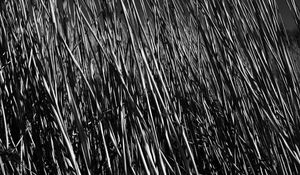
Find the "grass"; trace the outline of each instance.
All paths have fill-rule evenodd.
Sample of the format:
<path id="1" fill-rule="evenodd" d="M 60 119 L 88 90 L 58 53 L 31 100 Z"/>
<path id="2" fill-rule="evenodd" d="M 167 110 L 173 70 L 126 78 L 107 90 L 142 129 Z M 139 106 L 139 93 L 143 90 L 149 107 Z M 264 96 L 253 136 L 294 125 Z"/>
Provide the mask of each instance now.
<path id="1" fill-rule="evenodd" d="M 300 167 L 299 108 L 299 91 L 297 55 L 290 46 L 290 40 L 286 33 L 275 0 L 261 1 L 207 0 L 199 1 L 159 0 L 151 1 L 147 0 L 133 1 L 120 0 L 104 1 L 52 1 L 35 0 L 31 1 L 15 0 L 2 2 L 0 17 L 1 48 L 0 101 L 0 170 L 2 174 L 299 174 Z M 293 0 L 287 0 L 296 21 L 299 27 L 299 10 Z"/>

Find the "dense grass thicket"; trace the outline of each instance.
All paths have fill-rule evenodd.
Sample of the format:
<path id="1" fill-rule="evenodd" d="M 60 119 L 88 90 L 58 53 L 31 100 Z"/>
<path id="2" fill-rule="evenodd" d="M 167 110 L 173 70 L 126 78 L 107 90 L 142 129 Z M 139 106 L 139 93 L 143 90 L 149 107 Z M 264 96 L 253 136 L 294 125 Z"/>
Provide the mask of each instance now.
<path id="1" fill-rule="evenodd" d="M 61 1 L 51 0 L 6 0 L 1 2 L 0 25 L 0 67 L 0 174 L 134 174 L 138 175 L 145 174 L 254 174 L 300 174 L 300 98 L 298 77 L 300 68 L 297 41 L 292 41 L 285 30 L 275 0 L 138 0 L 86 0 Z M 287 0 L 294 18 L 300 29 L 300 12 L 294 0 Z"/>

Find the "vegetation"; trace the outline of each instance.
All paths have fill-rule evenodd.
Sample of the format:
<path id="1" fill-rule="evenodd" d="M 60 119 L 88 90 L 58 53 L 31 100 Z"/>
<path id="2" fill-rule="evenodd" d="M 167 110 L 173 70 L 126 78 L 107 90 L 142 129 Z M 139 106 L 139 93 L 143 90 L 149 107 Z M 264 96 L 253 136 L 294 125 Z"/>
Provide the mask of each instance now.
<path id="1" fill-rule="evenodd" d="M 300 104 L 297 60 L 284 28 L 274 0 L 263 1 L 249 0 L 240 1 L 232 0 L 204 0 L 200 1 L 160 0 L 149 0 L 131 1 L 127 0 L 77 1 L 10 0 L 2 1 L 0 19 L 1 48 L 0 97 L 0 170 L 2 174 L 290 174 L 300 174 L 300 168 Z M 293 0 L 287 0 L 296 21 L 300 21 L 299 10 Z"/>

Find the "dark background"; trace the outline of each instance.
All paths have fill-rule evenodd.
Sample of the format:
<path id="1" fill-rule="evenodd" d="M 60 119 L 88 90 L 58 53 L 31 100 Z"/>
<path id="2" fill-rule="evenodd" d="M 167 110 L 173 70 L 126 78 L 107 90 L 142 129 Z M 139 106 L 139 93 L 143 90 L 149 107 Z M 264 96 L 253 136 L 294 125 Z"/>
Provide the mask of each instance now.
<path id="1" fill-rule="evenodd" d="M 296 25 L 294 21 L 292 11 L 291 12 L 286 2 L 286 0 L 276 0 L 276 3 L 277 1 L 279 11 L 282 17 L 283 22 L 287 30 L 292 30 L 296 29 Z M 57 3 L 58 3 L 58 7 L 61 8 L 62 6 L 62 2 L 64 1 L 58 0 Z M 141 0 L 135 0 L 138 9 L 139 7 L 140 9 L 140 5 L 139 1 Z M 295 1 L 299 8 L 300 6 L 300 0 L 295 0 Z M 263 0 L 256 0 L 259 1 L 265 1 Z M 119 6 L 118 8 L 120 8 Z"/>
<path id="2" fill-rule="evenodd" d="M 284 24 L 285 25 L 287 30 L 292 30 L 296 28 L 296 24 L 295 23 L 292 15 L 293 15 L 288 6 L 286 3 L 286 0 L 277 0 L 277 2 L 280 14 L 281 14 Z M 295 1 L 299 8 L 300 6 L 300 2 L 299 0 L 295 0 Z"/>

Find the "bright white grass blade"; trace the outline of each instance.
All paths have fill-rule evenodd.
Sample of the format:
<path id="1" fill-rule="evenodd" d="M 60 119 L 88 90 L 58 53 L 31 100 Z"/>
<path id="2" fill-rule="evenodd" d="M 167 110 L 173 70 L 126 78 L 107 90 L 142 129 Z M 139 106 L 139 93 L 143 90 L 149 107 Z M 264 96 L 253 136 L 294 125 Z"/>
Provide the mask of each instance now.
<path id="1" fill-rule="evenodd" d="M 56 118 L 57 123 L 62 134 L 68 150 L 71 157 L 71 160 L 73 165 L 75 169 L 75 171 L 77 175 L 81 175 L 81 173 L 79 169 L 78 163 L 77 163 L 75 154 L 73 148 L 72 144 L 67 133 L 67 130 L 65 126 L 60 112 L 59 105 L 58 106 L 57 101 L 58 100 L 54 100 L 55 104 L 55 106 L 52 105 L 52 110 Z M 47 81 L 43 77 L 43 81 L 46 89 L 49 95 L 49 96 L 53 97 L 53 93 L 49 88 Z M 56 99 L 58 98 L 56 98 L 54 97 Z"/>
<path id="2" fill-rule="evenodd" d="M 6 116 L 3 104 L 3 102 L 2 97 L 0 102 L 1 104 L 1 108 L 3 119 L 3 123 L 5 135 L 5 147 L 7 148 L 9 147 L 8 130 Z"/>
<path id="3" fill-rule="evenodd" d="M 4 167 L 4 163 L 3 162 L 2 157 L 0 157 L 0 165 L 2 173 L 3 174 L 7 174 L 4 172 L 6 172 Z"/>
<path id="4" fill-rule="evenodd" d="M 162 74 L 158 66 L 158 64 L 156 58 L 155 58 L 153 53 L 151 49 L 150 54 L 151 52 L 151 57 L 153 58 L 157 72 L 158 72 L 159 78 L 162 84 L 162 86 L 164 90 L 167 97 L 168 101 L 170 101 L 170 98 L 166 87 L 165 82 L 162 77 Z M 137 9 L 134 1 L 132 1 L 136 16 L 137 16 L 140 28 L 142 29 L 142 32 L 144 36 L 146 39 L 148 46 L 150 46 L 150 42 L 151 43 L 148 38 L 145 31 L 144 27 L 139 17 Z M 143 55 L 144 58 L 145 56 L 144 49 L 139 43 L 139 47 Z M 146 62 L 145 58 L 144 61 Z M 148 66 L 148 64 L 145 65 Z"/>
<path id="5" fill-rule="evenodd" d="M 81 115 L 78 108 L 73 96 L 72 91 L 71 91 L 68 83 L 64 83 L 66 84 L 67 93 L 69 98 L 69 102 L 73 109 L 73 112 L 75 120 L 79 133 L 80 140 L 83 153 L 84 161 L 86 165 L 86 169 L 88 174 L 89 175 L 91 174 L 89 169 L 91 164 L 91 159 L 89 151 L 90 151 L 90 147 L 88 139 L 84 131 L 81 120 Z M 67 82 L 66 80 L 65 82 Z"/>
<path id="6" fill-rule="evenodd" d="M 183 138 L 188 149 L 189 154 L 191 159 L 192 159 L 193 167 L 194 165 L 195 173 L 198 175 L 199 174 L 196 163 L 195 162 L 194 156 L 192 151 L 191 150 L 190 145 L 189 145 L 187 137 L 185 133 L 184 127 L 182 127 L 182 132 Z"/>
<path id="7" fill-rule="evenodd" d="M 285 147 L 288 151 L 289 153 L 290 151 L 290 153 L 300 166 L 300 160 L 298 155 L 297 152 L 296 152 L 297 151 L 299 151 L 297 145 L 294 146 L 296 146 L 296 151 L 292 151 L 292 148 L 291 148 L 282 134 L 278 134 L 280 135 L 280 139 L 281 139 Z"/>
<path id="8" fill-rule="evenodd" d="M 288 3 L 290 10 L 291 8 L 294 13 L 294 15 L 296 19 L 296 21 L 300 27 L 300 22 L 299 24 L 300 20 L 300 12 L 296 2 L 294 1 L 296 0 L 286 0 Z M 300 31 L 300 28 L 299 29 Z"/>
<path id="9" fill-rule="evenodd" d="M 155 127 L 154 118 L 150 103 L 149 98 L 149 97 L 146 86 L 144 74 L 141 69 L 140 65 L 138 63 L 138 69 L 141 79 L 142 87 L 146 97 L 147 106 L 148 112 L 149 110 L 150 121 L 152 136 L 153 137 L 154 137 L 155 146 L 158 152 L 159 156 L 159 160 L 156 160 L 160 162 L 163 173 L 164 174 L 166 174 L 166 169 L 164 163 L 162 159 L 162 154 L 160 150 L 159 142 L 157 134 Z M 155 168 L 155 166 L 152 157 L 151 159 L 151 154 L 149 149 L 149 145 L 145 141 L 147 153 L 149 154 L 153 168 Z M 152 94 L 153 92 L 152 86 L 150 81 L 150 86 Z M 149 80 L 149 74 L 145 75 L 147 76 Z M 160 114 L 161 114 L 160 109 L 158 109 Z"/>
<path id="10" fill-rule="evenodd" d="M 111 163 L 109 153 L 108 155 L 108 150 L 106 142 L 104 135 L 103 125 L 101 121 L 99 124 L 100 128 L 99 127 L 101 134 L 101 136 L 103 143 L 106 155 L 107 163 L 108 163 L 108 167 L 110 171 L 111 174 L 112 172 Z"/>
<path id="11" fill-rule="evenodd" d="M 163 173 L 166 174 L 166 164 L 167 166 L 172 173 L 175 174 L 175 172 L 173 168 L 170 164 L 165 156 L 161 151 L 160 154 L 161 157 L 160 160 L 161 167 L 162 165 Z"/>
<path id="12" fill-rule="evenodd" d="M 55 0 L 50 0 L 50 8 L 52 20 L 53 23 L 55 28 L 55 33 L 57 33 L 57 22 L 55 12 L 55 6 L 54 8 L 55 4 Z"/>
<path id="13" fill-rule="evenodd" d="M 93 98 L 96 102 L 96 106 L 99 113 L 102 113 L 101 108 L 100 110 L 99 102 L 94 93 L 89 82 L 88 81 L 83 71 L 78 62 L 73 54 L 71 50 L 64 39 L 63 38 L 62 34 L 59 33 L 60 38 L 63 42 L 63 43 L 67 50 L 73 62 L 77 68 L 80 72 L 81 75 L 84 80 L 84 81 L 88 87 L 89 91 L 91 94 Z"/>
<path id="14" fill-rule="evenodd" d="M 139 153 L 141 157 L 142 161 L 143 164 L 147 175 L 150 175 L 150 173 L 147 163 L 145 159 L 145 157 L 140 144 L 139 141 L 138 136 L 137 138 L 137 134 L 135 131 L 134 134 L 133 134 L 137 145 L 138 147 Z"/>
<path id="15" fill-rule="evenodd" d="M 126 110 L 122 107 L 120 115 L 121 121 L 121 131 L 122 135 L 121 140 L 122 147 L 123 159 L 123 163 L 125 174 L 128 174 L 128 165 L 130 165 L 131 167 L 132 160 L 129 148 L 128 137 L 126 129 L 125 111 Z M 128 160 L 130 162 L 127 162 L 127 158 Z"/>
<path id="16" fill-rule="evenodd" d="M 114 146 L 116 150 L 118 155 L 121 157 L 121 154 L 118 147 L 118 141 L 115 136 L 114 131 L 112 127 L 111 123 L 109 123 L 109 134 Z"/>

